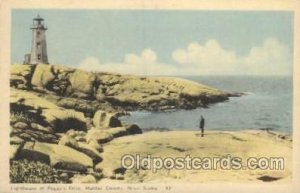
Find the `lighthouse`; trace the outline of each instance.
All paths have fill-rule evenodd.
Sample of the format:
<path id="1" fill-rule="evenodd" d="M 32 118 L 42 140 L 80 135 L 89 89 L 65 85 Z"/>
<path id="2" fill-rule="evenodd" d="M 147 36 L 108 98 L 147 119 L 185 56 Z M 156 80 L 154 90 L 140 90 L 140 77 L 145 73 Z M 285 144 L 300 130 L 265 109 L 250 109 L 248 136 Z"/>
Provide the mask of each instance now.
<path id="1" fill-rule="evenodd" d="M 30 65 L 42 63 L 45 64 L 49 64 L 48 59 L 47 51 L 46 34 L 47 27 L 44 24 L 44 19 L 42 18 L 38 15 L 37 17 L 33 19 L 33 23 L 31 27 L 32 33 L 32 43 L 31 52 L 30 54 L 26 54 L 24 60 L 24 64 L 32 64 Z"/>

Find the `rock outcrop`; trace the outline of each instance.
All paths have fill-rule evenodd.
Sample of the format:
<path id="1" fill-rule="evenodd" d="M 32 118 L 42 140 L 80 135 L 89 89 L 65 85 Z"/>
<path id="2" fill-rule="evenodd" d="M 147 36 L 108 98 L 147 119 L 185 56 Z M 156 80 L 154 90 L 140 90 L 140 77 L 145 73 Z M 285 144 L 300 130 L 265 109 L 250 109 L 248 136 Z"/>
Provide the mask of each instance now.
<path id="1" fill-rule="evenodd" d="M 115 109 L 132 110 L 162 110 L 182 108 L 189 109 L 199 107 L 205 107 L 211 103 L 220 102 L 228 99 L 229 94 L 213 88 L 194 82 L 178 78 L 170 77 L 143 77 L 128 75 L 122 75 L 102 72 L 94 73 L 57 65 L 48 65 L 40 64 L 32 66 L 20 65 L 15 64 L 11 68 L 11 86 L 18 88 L 44 93 L 65 98 L 72 98 L 82 100 L 97 101 L 101 103 L 107 103 Z"/>
<path id="2" fill-rule="evenodd" d="M 117 138 L 132 135 L 141 134 L 142 130 L 136 125 L 125 125 L 117 118 L 128 110 L 149 110 L 154 111 L 171 109 L 205 107 L 211 103 L 227 100 L 229 95 L 221 91 L 190 81 L 177 78 L 157 77 L 143 77 L 117 74 L 88 72 L 63 66 L 38 64 L 39 65 L 12 65 L 11 69 L 10 128 L 10 161 L 27 160 L 42 162 L 53 169 L 57 170 L 60 177 L 67 181 L 75 183 L 94 183 L 104 177 L 109 178 L 113 176 L 117 179 L 124 179 L 123 175 L 125 171 L 121 168 L 116 168 L 109 173 L 100 166 L 105 157 L 103 157 L 105 146 L 111 143 Z"/>
<path id="3" fill-rule="evenodd" d="M 19 158 L 25 158 L 29 160 L 34 160 L 48 163 L 55 168 L 65 170 L 72 170 L 80 172 L 86 172 L 88 168 L 93 168 L 93 163 L 91 158 L 84 154 L 69 147 L 57 144 L 53 144 L 36 142 L 27 142 L 24 146 L 24 148 L 20 151 Z"/>
<path id="4" fill-rule="evenodd" d="M 27 65 L 16 65 L 16 66 L 11 68 L 10 75 L 11 75 L 10 80 L 11 87 L 12 86 L 21 89 L 30 89 L 31 87 L 31 83 L 32 77 L 34 70 L 35 66 Z"/>
<path id="5" fill-rule="evenodd" d="M 102 152 L 103 154 L 103 146 L 118 137 L 129 135 L 139 134 L 143 131 L 136 125 L 123 126 L 121 122 L 115 115 L 115 113 L 110 113 L 103 110 L 97 110 L 93 117 L 88 117 L 82 112 L 57 106 L 57 105 L 49 101 L 38 93 L 27 90 L 28 91 L 11 88 L 11 104 L 10 134 L 11 138 L 10 145 L 10 161 L 25 160 L 40 162 L 48 165 L 59 172 L 63 178 L 67 178 L 65 181 L 85 183 L 98 180 L 103 177 L 102 171 L 94 167 L 103 161 Z"/>
<path id="6" fill-rule="evenodd" d="M 11 138 L 10 143 L 10 160 L 15 159 L 18 154 L 19 154 L 20 150 L 21 149 L 22 149 L 25 143 L 26 142 L 22 139 L 16 136 L 15 136 Z"/>
<path id="7" fill-rule="evenodd" d="M 112 113 L 108 113 L 104 111 L 100 110 L 98 110 L 95 114 L 93 118 L 93 123 L 95 127 L 100 129 L 102 128 L 117 127 L 121 126 L 121 123 L 116 116 Z"/>

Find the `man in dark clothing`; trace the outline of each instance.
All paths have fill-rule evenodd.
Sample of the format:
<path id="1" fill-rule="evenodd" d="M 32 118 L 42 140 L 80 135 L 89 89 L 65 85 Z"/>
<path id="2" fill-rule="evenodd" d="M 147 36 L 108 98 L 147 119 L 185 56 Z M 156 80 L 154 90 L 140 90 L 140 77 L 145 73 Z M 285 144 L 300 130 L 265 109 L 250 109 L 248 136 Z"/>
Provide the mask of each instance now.
<path id="1" fill-rule="evenodd" d="M 204 130 L 205 120 L 201 114 L 200 125 L 201 133 L 201 137 L 204 137 Z"/>

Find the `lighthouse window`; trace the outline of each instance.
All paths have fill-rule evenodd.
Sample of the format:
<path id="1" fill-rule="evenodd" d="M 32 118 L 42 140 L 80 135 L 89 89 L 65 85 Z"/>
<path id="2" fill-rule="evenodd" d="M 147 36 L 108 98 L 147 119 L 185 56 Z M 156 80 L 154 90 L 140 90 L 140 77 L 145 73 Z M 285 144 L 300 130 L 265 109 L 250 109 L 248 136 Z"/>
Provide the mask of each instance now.
<path id="1" fill-rule="evenodd" d="M 40 46 L 40 42 L 37 42 L 37 46 Z"/>
<path id="2" fill-rule="evenodd" d="M 40 31 L 37 31 L 37 36 L 41 35 L 40 34 Z"/>
<path id="3" fill-rule="evenodd" d="M 38 60 L 42 59 L 41 58 L 41 54 L 38 54 Z"/>

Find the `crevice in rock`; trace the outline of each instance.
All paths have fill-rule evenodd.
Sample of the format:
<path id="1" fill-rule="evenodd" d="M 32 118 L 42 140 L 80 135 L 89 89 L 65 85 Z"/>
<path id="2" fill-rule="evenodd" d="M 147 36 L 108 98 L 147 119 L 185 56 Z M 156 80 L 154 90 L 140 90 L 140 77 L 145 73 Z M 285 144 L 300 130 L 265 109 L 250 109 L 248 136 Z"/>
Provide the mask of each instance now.
<path id="1" fill-rule="evenodd" d="M 73 129 L 79 131 L 87 131 L 86 123 L 81 121 L 77 119 L 72 117 L 67 117 L 69 118 L 61 119 L 55 119 L 53 122 L 53 131 L 56 132 L 60 133 L 64 133 L 71 129 Z"/>

